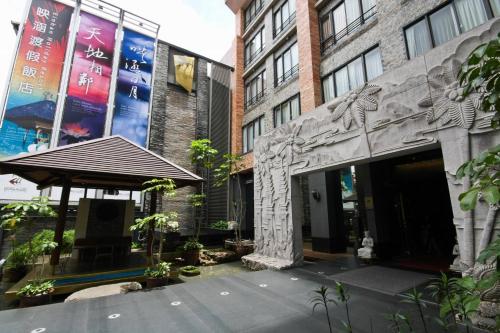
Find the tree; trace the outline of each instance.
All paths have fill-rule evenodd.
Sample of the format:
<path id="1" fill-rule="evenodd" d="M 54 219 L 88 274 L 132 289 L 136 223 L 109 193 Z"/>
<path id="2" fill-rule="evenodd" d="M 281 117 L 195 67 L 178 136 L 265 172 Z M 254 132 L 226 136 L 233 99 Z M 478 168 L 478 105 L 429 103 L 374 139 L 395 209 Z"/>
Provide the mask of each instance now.
<path id="1" fill-rule="evenodd" d="M 238 196 L 233 202 L 233 212 L 236 224 L 235 235 L 237 245 L 241 244 L 242 232 L 241 228 L 244 211 L 241 181 L 239 173 L 242 169 L 242 156 L 240 155 L 227 153 L 223 155 L 223 161 L 218 167 L 214 169 L 214 185 L 218 187 L 223 186 L 229 181 L 232 180 L 236 182 L 237 186 Z"/>
<path id="2" fill-rule="evenodd" d="M 216 158 L 218 151 L 211 146 L 211 141 L 208 139 L 200 139 L 198 140 L 193 140 L 188 151 L 192 163 L 201 169 L 204 178 L 208 178 L 215 164 Z M 201 186 L 201 193 L 196 193 L 189 196 L 188 200 L 193 208 L 195 217 L 195 240 L 198 241 L 201 229 L 201 221 L 196 222 L 196 214 L 198 210 L 205 206 L 206 194 L 205 192 L 206 188 L 203 183 Z"/>
<path id="3" fill-rule="evenodd" d="M 160 234 L 160 240 L 158 256 L 158 263 L 161 263 L 161 255 L 163 247 L 164 233 L 168 231 L 178 229 L 177 214 L 174 212 L 158 213 L 152 210 L 149 216 L 141 219 L 136 219 L 135 223 L 131 226 L 130 230 L 139 230 L 148 233 L 151 239 L 150 239 L 148 244 L 151 255 L 150 261 L 154 266 L 153 249 L 155 238 L 155 230 L 159 228 Z M 169 178 L 164 178 L 162 179 L 153 179 L 143 183 L 145 189 L 142 191 L 146 193 L 151 193 L 151 200 L 156 201 L 156 194 L 170 198 L 176 196 L 176 186 L 174 181 Z M 153 202 L 151 204 L 154 208 L 157 204 Z"/>

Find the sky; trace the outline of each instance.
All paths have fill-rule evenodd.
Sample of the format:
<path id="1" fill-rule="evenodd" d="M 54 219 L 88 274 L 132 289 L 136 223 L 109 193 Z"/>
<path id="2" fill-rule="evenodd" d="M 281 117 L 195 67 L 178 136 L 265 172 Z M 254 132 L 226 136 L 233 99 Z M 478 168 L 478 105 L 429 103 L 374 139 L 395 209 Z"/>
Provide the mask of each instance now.
<path id="1" fill-rule="evenodd" d="M 107 1 L 130 12 L 151 20 L 161 25 L 159 37 L 163 40 L 205 56 L 214 60 L 220 60 L 230 47 L 234 36 L 234 15 L 225 5 L 223 0 L 107 0 Z M 13 53 L 16 47 L 16 39 L 10 21 L 22 22 L 27 0 L 0 0 L 3 6 L 0 12 L 0 34 L 4 43 L 0 49 L 0 91 L 2 95 L 8 78 Z"/>

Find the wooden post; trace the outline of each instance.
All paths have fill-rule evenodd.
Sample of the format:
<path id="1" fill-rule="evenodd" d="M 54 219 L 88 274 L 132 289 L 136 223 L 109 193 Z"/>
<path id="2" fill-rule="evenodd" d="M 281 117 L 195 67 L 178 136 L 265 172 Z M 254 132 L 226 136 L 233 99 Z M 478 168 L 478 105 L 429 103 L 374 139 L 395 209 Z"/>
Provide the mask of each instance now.
<path id="1" fill-rule="evenodd" d="M 52 267 L 52 273 L 56 272 L 55 271 L 55 266 L 59 264 L 59 261 L 61 252 L 61 248 L 66 221 L 69 199 L 71 187 L 71 183 L 69 179 L 65 179 L 60 200 L 57 222 L 55 230 L 54 238 L 54 242 L 58 244 L 51 254 L 50 263 Z"/>
<path id="2" fill-rule="evenodd" d="M 147 256 L 151 258 L 152 258 L 152 248 L 153 242 L 154 224 L 155 223 L 151 222 L 149 228 L 147 238 Z M 152 193 L 151 191 L 150 201 L 149 214 L 152 215 L 156 213 L 157 201 L 157 193 L 153 191 Z"/>

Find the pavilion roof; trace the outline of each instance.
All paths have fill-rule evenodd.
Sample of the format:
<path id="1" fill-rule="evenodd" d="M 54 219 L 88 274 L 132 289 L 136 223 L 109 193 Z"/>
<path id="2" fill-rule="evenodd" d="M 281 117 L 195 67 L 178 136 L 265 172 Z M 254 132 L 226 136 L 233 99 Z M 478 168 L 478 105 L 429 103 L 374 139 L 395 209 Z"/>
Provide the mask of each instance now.
<path id="1" fill-rule="evenodd" d="M 44 151 L 18 155 L 0 161 L 0 174 L 15 174 L 37 184 L 40 189 L 52 186 L 60 186 L 66 181 L 70 181 L 72 187 L 107 188 L 130 190 L 141 190 L 143 182 L 156 178 L 172 178 L 178 187 L 197 184 L 204 179 L 156 154 L 120 136 L 110 136 L 87 141 L 49 149 Z"/>

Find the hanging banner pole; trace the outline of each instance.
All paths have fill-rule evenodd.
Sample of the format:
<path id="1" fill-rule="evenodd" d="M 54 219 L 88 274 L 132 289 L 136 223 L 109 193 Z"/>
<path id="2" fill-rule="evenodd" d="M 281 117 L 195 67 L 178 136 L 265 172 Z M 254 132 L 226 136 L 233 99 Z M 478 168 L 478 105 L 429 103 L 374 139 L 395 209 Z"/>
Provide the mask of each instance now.
<path id="1" fill-rule="evenodd" d="M 114 112 L 115 100 L 115 94 L 117 83 L 117 79 L 119 70 L 120 56 L 123 37 L 123 24 L 125 11 L 120 8 L 120 17 L 118 25 L 116 32 L 115 43 L 115 55 L 113 63 L 110 90 L 107 107 L 106 120 L 105 125 L 104 136 L 108 136 L 111 135 L 111 131 Z"/>
<path id="2" fill-rule="evenodd" d="M 154 89 L 155 83 L 154 85 L 155 80 L 156 60 L 157 53 L 158 47 L 158 33 L 160 28 L 160 24 L 157 27 L 155 39 L 155 47 L 153 57 L 152 77 L 151 80 L 151 100 L 149 104 L 148 121 L 148 127 L 146 143 L 146 148 L 149 149 L 150 143 L 150 138 L 151 126 L 152 116 Z"/>
<path id="3" fill-rule="evenodd" d="M 70 26 L 70 35 L 68 43 L 68 47 L 64 63 L 65 64 L 62 76 L 58 97 L 54 122 L 50 144 L 50 148 L 56 147 L 58 143 L 60 134 L 60 128 L 62 120 L 62 116 L 67 94 L 67 89 L 69 85 L 69 78 L 72 66 L 72 60 L 76 42 L 76 38 L 80 21 L 81 0 L 76 0 L 76 4 L 73 15 L 72 22 Z"/>
<path id="4" fill-rule="evenodd" d="M 27 0 L 26 3 L 22 18 L 23 21 L 20 22 L 19 29 L 17 33 L 16 40 L 16 51 L 12 54 L 9 73 L 6 79 L 5 89 L 3 93 L 2 100 L 2 111 L 0 117 L 0 128 L 2 127 L 4 116 L 5 115 L 7 98 L 9 94 L 11 82 L 12 77 L 16 60 L 20 47 L 22 37 L 31 6 L 32 0 Z"/>

